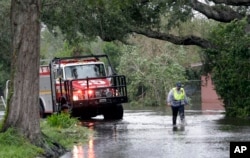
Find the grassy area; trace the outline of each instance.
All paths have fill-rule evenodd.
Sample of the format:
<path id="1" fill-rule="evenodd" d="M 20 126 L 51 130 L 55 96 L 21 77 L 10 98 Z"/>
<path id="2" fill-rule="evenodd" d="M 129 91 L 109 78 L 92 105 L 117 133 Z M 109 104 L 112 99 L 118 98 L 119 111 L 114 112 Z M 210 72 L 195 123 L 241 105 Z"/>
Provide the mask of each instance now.
<path id="1" fill-rule="evenodd" d="M 71 150 L 74 144 L 83 144 L 88 140 L 90 132 L 86 127 L 83 127 L 76 124 L 78 124 L 78 120 L 74 118 L 69 118 L 71 117 L 67 114 L 62 114 L 58 115 L 53 115 L 47 118 L 48 119 L 41 120 L 41 129 L 43 133 L 47 135 L 50 139 L 62 145 L 68 149 Z M 0 158 L 7 158 L 5 157 L 12 158 L 33 158 L 43 153 L 43 150 L 31 144 L 24 138 L 18 134 L 15 130 L 10 128 L 7 132 L 3 133 L 0 133 Z"/>
<path id="2" fill-rule="evenodd" d="M 45 120 L 44 119 L 41 123 L 41 126 L 42 132 L 48 136 L 68 149 L 71 149 L 74 144 L 79 144 L 84 143 L 88 140 L 90 132 L 91 132 L 89 129 L 80 125 L 78 125 L 79 121 L 75 118 L 70 118 L 69 114 L 65 114 L 63 113 L 59 115 L 52 115 Z"/>
<path id="3" fill-rule="evenodd" d="M 8 158 L 6 157 L 13 158 L 19 158 L 24 157 L 29 158 L 33 158 L 37 155 L 43 152 L 42 149 L 39 148 L 30 144 L 30 143 L 18 134 L 14 130 L 10 128 L 7 132 L 3 133 L 0 133 L 0 158 Z"/>

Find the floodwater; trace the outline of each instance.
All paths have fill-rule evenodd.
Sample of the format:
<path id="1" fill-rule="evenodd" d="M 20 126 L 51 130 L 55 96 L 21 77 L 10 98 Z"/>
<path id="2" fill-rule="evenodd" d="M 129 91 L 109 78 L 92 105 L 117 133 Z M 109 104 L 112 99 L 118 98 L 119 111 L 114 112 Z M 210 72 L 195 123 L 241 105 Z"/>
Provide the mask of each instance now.
<path id="1" fill-rule="evenodd" d="M 186 127 L 180 126 L 175 130 L 172 126 L 171 108 L 167 108 L 162 110 L 157 110 L 153 109 L 149 110 L 125 110 L 124 116 L 123 120 L 115 121 L 104 121 L 102 117 L 97 117 L 91 120 L 85 121 L 84 120 L 83 125 L 95 131 L 88 143 L 81 146 L 74 146 L 71 152 L 67 153 L 60 158 L 137 158 L 141 157 L 146 158 L 153 158 L 151 157 L 163 158 L 229 158 L 230 142 L 235 141 L 250 141 L 250 123 L 247 121 L 236 119 L 225 119 L 224 117 L 223 110 L 198 110 L 186 109 Z"/>
<path id="2" fill-rule="evenodd" d="M 63 158 L 137 158 L 141 157 L 146 158 L 150 158 L 154 157 L 161 158 L 226 158 L 230 157 L 230 142 L 239 141 L 250 141 L 250 124 L 249 120 L 244 120 L 233 118 L 224 118 L 224 110 L 206 110 L 203 108 L 187 108 L 185 112 L 186 114 L 186 126 L 180 126 L 176 129 L 172 127 L 172 122 L 171 109 L 165 107 L 161 109 L 137 110 L 124 110 L 124 119 L 117 121 L 105 121 L 102 116 L 101 116 L 82 122 L 83 125 L 94 131 L 87 143 L 81 146 L 74 146 L 71 151 L 60 157 Z M 0 110 L 0 120 L 3 116 L 4 112 Z"/>

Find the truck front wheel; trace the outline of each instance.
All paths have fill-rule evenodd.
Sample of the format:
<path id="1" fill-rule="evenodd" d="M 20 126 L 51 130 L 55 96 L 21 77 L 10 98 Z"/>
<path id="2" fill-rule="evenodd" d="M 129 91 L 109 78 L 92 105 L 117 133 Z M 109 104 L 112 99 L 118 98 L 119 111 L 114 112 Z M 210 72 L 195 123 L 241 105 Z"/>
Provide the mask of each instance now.
<path id="1" fill-rule="evenodd" d="M 111 119 L 118 120 L 123 118 L 123 112 L 124 114 L 123 106 L 120 104 L 116 104 L 118 105 L 115 105 L 105 109 L 103 115 L 104 115 L 104 119 Z"/>

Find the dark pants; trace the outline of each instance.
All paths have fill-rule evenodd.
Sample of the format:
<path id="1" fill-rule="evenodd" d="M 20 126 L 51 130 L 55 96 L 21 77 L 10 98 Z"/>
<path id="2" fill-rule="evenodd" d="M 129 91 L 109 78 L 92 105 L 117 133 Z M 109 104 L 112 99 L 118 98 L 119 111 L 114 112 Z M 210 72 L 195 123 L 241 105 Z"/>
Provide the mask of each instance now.
<path id="1" fill-rule="evenodd" d="M 179 113 L 181 121 L 183 121 L 185 116 L 184 115 L 184 105 L 179 105 L 181 106 L 178 106 L 174 107 L 176 106 L 171 106 L 172 108 L 172 118 L 173 120 L 172 121 L 173 125 L 176 125 L 176 121 L 178 113 Z"/>

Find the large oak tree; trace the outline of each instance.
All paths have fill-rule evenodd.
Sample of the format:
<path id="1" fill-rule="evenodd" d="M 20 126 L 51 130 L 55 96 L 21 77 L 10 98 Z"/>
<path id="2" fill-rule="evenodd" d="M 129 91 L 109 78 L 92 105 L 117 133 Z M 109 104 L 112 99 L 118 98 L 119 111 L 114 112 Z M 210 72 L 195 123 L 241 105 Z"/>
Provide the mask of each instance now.
<path id="1" fill-rule="evenodd" d="M 12 68 L 11 77 L 12 85 L 11 90 L 10 99 L 8 103 L 8 112 L 3 127 L 3 131 L 10 127 L 13 127 L 17 129 L 24 135 L 32 141 L 34 141 L 41 136 L 40 131 L 38 109 L 36 106 L 32 106 L 38 104 L 38 98 L 39 80 L 38 76 L 39 68 L 39 59 L 40 37 L 40 10 L 41 6 L 39 0 L 35 1 L 28 0 L 22 1 L 13 0 L 11 4 L 11 15 L 12 37 Z"/>
<path id="2" fill-rule="evenodd" d="M 39 84 L 40 46 L 40 35 L 41 25 L 40 18 L 41 8 L 41 4 L 40 0 L 11 0 L 11 22 L 12 44 L 12 55 L 11 60 L 12 64 L 11 73 L 11 82 L 9 98 L 7 105 L 7 111 L 2 129 L 2 131 L 6 131 L 9 128 L 13 128 L 18 131 L 18 133 L 27 138 L 32 144 L 36 145 L 45 149 L 45 155 L 51 157 L 59 157 L 59 156 L 63 150 L 59 150 L 58 146 L 54 146 L 52 151 L 46 143 L 46 139 L 41 132 L 40 128 L 39 107 L 38 109 L 39 101 Z"/>

